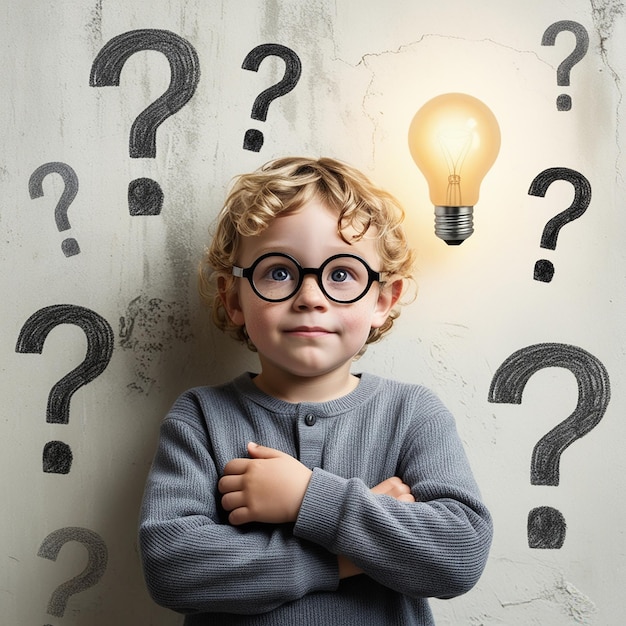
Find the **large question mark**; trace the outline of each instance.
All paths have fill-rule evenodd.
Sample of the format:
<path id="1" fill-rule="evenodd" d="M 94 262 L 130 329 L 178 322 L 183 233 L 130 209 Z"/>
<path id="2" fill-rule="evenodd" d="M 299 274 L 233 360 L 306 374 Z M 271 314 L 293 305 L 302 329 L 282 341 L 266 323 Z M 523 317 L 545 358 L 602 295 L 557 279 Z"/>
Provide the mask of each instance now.
<path id="1" fill-rule="evenodd" d="M 582 216 L 589 206 L 591 199 L 591 186 L 588 180 L 577 171 L 561 167 L 547 169 L 542 172 L 532 181 L 528 194 L 533 196 L 544 197 L 550 185 L 557 180 L 562 180 L 571 184 L 574 188 L 574 199 L 568 208 L 551 219 L 544 228 L 540 244 L 542 248 L 555 250 L 560 229 L 566 224 Z M 554 267 L 552 263 L 544 258 L 536 262 L 534 270 L 534 279 L 543 282 L 550 282 L 554 274 Z"/>
<path id="2" fill-rule="evenodd" d="M 610 400 L 610 385 L 608 372 L 597 358 L 579 347 L 555 343 L 543 343 L 530 346 L 517 351 L 507 358 L 497 370 L 491 382 L 488 398 L 489 402 L 500 403 L 521 404 L 523 390 L 530 377 L 539 370 L 550 367 L 566 368 L 574 374 L 578 387 L 578 403 L 573 413 L 544 436 L 534 447 L 530 469 L 531 484 L 557 486 L 560 479 L 560 458 L 565 449 L 596 427 L 604 415 Z M 551 507 L 537 507 L 530 512 L 528 518 L 528 542 L 530 548 L 557 549 L 563 545 L 566 529 L 565 521 L 560 511 Z"/>
<path id="3" fill-rule="evenodd" d="M 70 541 L 75 541 L 84 545 L 88 553 L 88 563 L 82 573 L 63 583 L 53 592 L 47 607 L 47 613 L 56 617 L 63 617 L 69 597 L 85 590 L 97 584 L 104 573 L 108 560 L 108 551 L 105 543 L 101 537 L 95 532 L 85 528 L 75 527 L 65 527 L 57 530 L 49 534 L 42 543 L 37 554 L 40 557 L 55 561 L 62 547 Z"/>
<path id="4" fill-rule="evenodd" d="M 557 85 L 562 86 L 570 86 L 570 72 L 573 66 L 581 60 L 587 52 L 589 44 L 589 36 L 587 30 L 580 24 L 576 22 L 567 20 L 563 20 L 550 25 L 543 34 L 541 45 L 548 46 L 554 46 L 558 34 L 564 31 L 568 31 L 574 34 L 576 40 L 576 44 L 574 49 L 568 57 L 562 61 L 557 70 Z M 562 111 L 570 111 L 572 104 L 571 97 L 566 94 L 560 94 L 557 98 L 557 110 Z"/>
<path id="5" fill-rule="evenodd" d="M 285 72 L 283 77 L 279 82 L 268 88 L 258 95 L 253 105 L 251 116 L 254 120 L 266 121 L 269 107 L 273 100 L 288 93 L 295 88 L 301 75 L 301 61 L 297 54 L 288 47 L 278 44 L 263 44 L 256 47 L 248 53 L 243 62 L 242 69 L 258 71 L 261 63 L 267 56 L 279 56 L 285 63 Z M 262 147 L 264 140 L 263 133 L 256 129 L 250 129 L 245 132 L 243 148 L 252 151 L 259 152 Z"/>
<path id="6" fill-rule="evenodd" d="M 35 170 L 31 176 L 29 182 L 29 191 L 31 199 L 39 198 L 44 196 L 43 183 L 44 178 L 53 173 L 57 173 L 62 177 L 64 184 L 64 190 L 55 208 L 55 219 L 57 227 L 60 232 L 70 229 L 71 227 L 67 214 L 69 207 L 77 195 L 79 184 L 78 178 L 74 170 L 67 164 L 60 162 L 51 162 L 42 165 Z M 66 238 L 61 245 L 62 250 L 66 257 L 72 256 L 80 253 L 80 248 L 75 238 Z"/>
<path id="7" fill-rule="evenodd" d="M 130 131 L 129 150 L 130 158 L 156 158 L 156 133 L 159 126 L 168 118 L 180 110 L 192 98 L 200 77 L 199 58 L 191 43 L 171 31 L 152 29 L 141 29 L 124 33 L 113 38 L 99 52 L 92 65 L 90 79 L 90 86 L 119 86 L 122 68 L 128 59 L 137 52 L 151 50 L 163 53 L 169 61 L 171 72 L 170 85 L 164 94 L 149 106 L 135 119 Z M 129 211 L 131 215 L 160 215 L 163 203 L 163 193 L 158 183 L 148 178 L 138 178 L 129 184 L 128 193 Z"/>
<path id="8" fill-rule="evenodd" d="M 61 324 L 73 324 L 79 326 L 85 333 L 87 340 L 87 352 L 84 361 L 55 384 L 49 394 L 47 405 L 46 418 L 47 423 L 68 424 L 69 420 L 71 397 L 77 390 L 94 380 L 105 370 L 112 356 L 114 340 L 113 330 L 107 321 L 92 310 L 74 305 L 61 304 L 44 307 L 29 317 L 21 328 L 15 350 L 19 353 L 42 353 L 45 340 L 52 329 Z M 70 447 L 63 442 L 53 441 L 46 444 L 43 453 L 43 472 L 65 474 L 70 472 L 73 457 Z"/>

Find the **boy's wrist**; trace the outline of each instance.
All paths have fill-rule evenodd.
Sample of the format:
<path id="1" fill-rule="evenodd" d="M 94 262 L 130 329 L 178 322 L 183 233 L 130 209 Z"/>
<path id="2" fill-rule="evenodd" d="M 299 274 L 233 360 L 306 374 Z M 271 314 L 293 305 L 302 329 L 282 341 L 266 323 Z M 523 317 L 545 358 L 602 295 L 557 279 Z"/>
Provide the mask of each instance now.
<path id="1" fill-rule="evenodd" d="M 337 555 L 339 578 L 343 579 L 362 574 L 364 570 L 362 570 L 346 557 L 342 555 Z"/>

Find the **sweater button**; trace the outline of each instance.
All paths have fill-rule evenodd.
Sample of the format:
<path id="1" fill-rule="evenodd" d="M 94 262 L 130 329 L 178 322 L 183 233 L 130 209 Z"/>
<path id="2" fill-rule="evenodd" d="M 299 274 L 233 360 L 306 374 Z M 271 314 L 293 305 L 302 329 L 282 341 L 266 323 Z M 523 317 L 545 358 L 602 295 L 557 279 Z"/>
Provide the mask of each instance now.
<path id="1" fill-rule="evenodd" d="M 315 415 L 313 414 L 307 414 L 304 421 L 307 426 L 312 426 L 316 423 L 317 419 Z"/>

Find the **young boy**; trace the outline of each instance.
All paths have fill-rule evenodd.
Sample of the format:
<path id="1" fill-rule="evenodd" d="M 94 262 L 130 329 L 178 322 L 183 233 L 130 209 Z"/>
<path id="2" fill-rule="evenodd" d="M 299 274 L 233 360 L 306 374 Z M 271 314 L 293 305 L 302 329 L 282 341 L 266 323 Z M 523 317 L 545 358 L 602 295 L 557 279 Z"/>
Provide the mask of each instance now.
<path id="1" fill-rule="evenodd" d="M 492 537 L 491 517 L 482 503 L 451 414 L 428 389 L 367 374 L 351 374 L 351 363 L 370 344 L 391 328 L 413 259 L 401 227 L 403 213 L 395 201 L 353 168 L 331 159 L 284 158 L 238 178 L 219 217 L 215 235 L 201 267 L 202 290 L 212 304 L 214 321 L 258 352 L 261 372 L 244 374 L 224 385 L 191 389 L 178 399 L 163 423 L 158 450 L 147 483 L 141 515 L 140 544 L 148 588 L 157 603 L 186 614 L 185 625 L 331 625 L 434 624 L 426 597 L 448 598 L 469 591 L 483 571 Z"/>

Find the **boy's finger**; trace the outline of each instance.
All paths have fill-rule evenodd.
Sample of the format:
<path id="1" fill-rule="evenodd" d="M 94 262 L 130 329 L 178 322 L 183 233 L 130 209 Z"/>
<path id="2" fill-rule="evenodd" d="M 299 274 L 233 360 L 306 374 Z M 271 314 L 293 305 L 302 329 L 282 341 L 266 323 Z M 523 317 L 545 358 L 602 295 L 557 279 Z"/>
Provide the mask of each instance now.
<path id="1" fill-rule="evenodd" d="M 399 501 L 412 503 L 416 501 L 413 495 L 409 493 L 405 494 L 403 494 L 395 498 Z"/>
<path id="2" fill-rule="evenodd" d="M 236 475 L 245 473 L 250 460 L 243 458 L 236 458 L 228 462 L 224 467 L 224 475 Z"/>
<path id="3" fill-rule="evenodd" d="M 223 507 L 227 511 L 232 511 L 245 505 L 245 495 L 240 491 L 234 491 L 225 494 L 222 498 L 221 502 Z"/>
<path id="4" fill-rule="evenodd" d="M 275 449 L 257 444 L 253 442 L 248 442 L 248 452 L 250 457 L 258 459 L 266 459 L 279 457 L 284 455 L 285 453 Z"/>
<path id="5" fill-rule="evenodd" d="M 378 494 L 385 494 L 391 489 L 392 485 L 390 481 L 392 479 L 387 479 L 371 488 L 371 492 Z"/>
<path id="6" fill-rule="evenodd" d="M 247 507 L 241 507 L 235 509 L 230 513 L 228 518 L 230 523 L 233 525 L 239 525 L 254 521 Z"/>
<path id="7" fill-rule="evenodd" d="M 242 479 L 240 475 L 234 475 L 232 476 L 225 476 L 221 478 L 218 482 L 218 491 L 223 494 L 228 493 L 235 491 L 241 491 L 243 487 L 243 483 Z"/>

